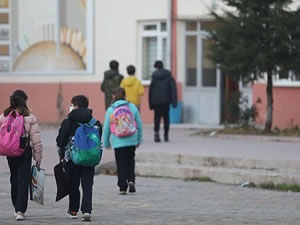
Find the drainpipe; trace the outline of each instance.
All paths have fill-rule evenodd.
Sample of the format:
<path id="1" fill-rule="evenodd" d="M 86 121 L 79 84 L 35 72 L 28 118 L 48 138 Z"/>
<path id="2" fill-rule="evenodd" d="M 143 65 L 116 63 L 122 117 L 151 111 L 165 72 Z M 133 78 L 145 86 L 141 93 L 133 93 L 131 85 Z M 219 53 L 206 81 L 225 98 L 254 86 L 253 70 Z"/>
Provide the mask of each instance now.
<path id="1" fill-rule="evenodd" d="M 167 68 L 171 70 L 172 55 L 171 51 L 172 51 L 172 18 L 172 6 L 173 0 L 167 0 L 167 30 L 168 34 L 167 43 L 167 64 Z"/>
<path id="2" fill-rule="evenodd" d="M 177 12 L 177 0 L 167 0 L 168 2 L 168 16 L 167 20 L 168 40 L 168 44 L 167 48 L 168 56 L 168 63 L 167 61 L 168 66 L 171 70 L 174 77 L 176 80 L 177 74 L 177 30 L 176 26 Z"/>
<path id="3" fill-rule="evenodd" d="M 61 14 L 60 9 L 60 1 L 58 0 L 56 0 L 56 27 L 56 54 L 57 58 L 60 54 L 60 26 L 61 28 L 60 19 L 60 12 Z"/>

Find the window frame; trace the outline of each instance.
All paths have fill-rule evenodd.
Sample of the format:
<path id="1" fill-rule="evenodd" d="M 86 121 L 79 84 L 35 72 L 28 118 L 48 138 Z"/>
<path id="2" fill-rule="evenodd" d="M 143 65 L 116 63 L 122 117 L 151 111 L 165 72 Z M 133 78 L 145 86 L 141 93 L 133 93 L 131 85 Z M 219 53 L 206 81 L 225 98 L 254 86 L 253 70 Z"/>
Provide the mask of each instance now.
<path id="1" fill-rule="evenodd" d="M 141 22 L 139 24 L 139 45 L 138 50 L 139 48 L 138 57 L 139 55 L 138 60 L 139 77 L 142 82 L 142 84 L 146 85 L 150 85 L 151 79 L 151 78 L 147 80 L 143 79 L 143 52 L 143 42 L 144 38 L 155 37 L 157 38 L 157 60 L 163 60 L 163 41 L 165 38 L 168 44 L 168 31 L 161 31 L 162 23 L 166 23 L 166 21 L 160 20 L 161 21 Z M 152 25 L 156 25 L 156 30 L 144 30 L 145 25 L 146 26 L 150 26 Z M 166 68 L 170 67 L 168 66 L 170 65 L 165 65 Z"/>
<path id="2" fill-rule="evenodd" d="M 85 34 L 87 53 L 87 62 L 85 70 L 76 70 L 56 71 L 42 72 L 35 71 L 31 72 L 25 71 L 24 72 L 20 71 L 12 71 L 13 66 L 11 61 L 9 67 L 10 71 L 0 71 L 0 77 L 7 76 L 28 76 L 26 75 L 41 76 L 58 75 L 62 76 L 81 75 L 95 75 L 95 49 L 94 51 L 95 43 L 95 1 L 87 1 L 86 8 L 86 34 Z M 12 42 L 12 32 L 13 28 L 9 23 L 7 26 L 4 25 L 0 25 L 2 29 L 8 27 L 9 33 L 9 50 L 11 56 L 11 51 L 13 43 Z M 9 21 L 13 20 L 11 14 L 11 4 L 10 2 L 9 12 L 10 10 L 9 17 Z M 11 60 L 10 56 L 7 57 Z M 56 2 L 59 3 L 59 0 Z"/>
<path id="3" fill-rule="evenodd" d="M 203 83 L 203 57 L 204 59 L 203 52 L 203 41 L 204 39 L 208 39 L 209 35 L 209 34 L 206 30 L 202 30 L 201 27 L 201 20 L 186 20 L 184 23 L 184 51 L 186 55 L 186 45 L 187 37 L 188 37 L 192 36 L 197 38 L 197 77 L 196 82 L 197 82 L 196 86 L 187 86 L 186 83 L 186 73 L 187 57 L 185 57 L 184 66 L 185 70 L 184 81 L 185 88 L 189 90 L 195 90 L 200 89 L 203 91 L 214 91 L 217 87 L 218 89 L 218 73 L 220 72 L 217 65 L 216 66 L 216 86 L 204 86 Z M 189 30 L 187 29 L 188 25 L 191 22 L 196 22 L 197 25 L 196 30 Z"/>

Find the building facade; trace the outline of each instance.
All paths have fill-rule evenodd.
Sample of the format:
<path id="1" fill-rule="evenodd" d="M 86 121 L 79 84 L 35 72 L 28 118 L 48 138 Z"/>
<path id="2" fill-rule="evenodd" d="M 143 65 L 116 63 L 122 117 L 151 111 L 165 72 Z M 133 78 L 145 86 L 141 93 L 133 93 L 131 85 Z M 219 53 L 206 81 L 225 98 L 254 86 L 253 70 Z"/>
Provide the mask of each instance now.
<path id="1" fill-rule="evenodd" d="M 182 103 L 182 122 L 190 123 L 217 124 L 222 123 L 222 113 L 225 93 L 224 89 L 225 79 L 222 73 L 207 55 L 210 43 L 208 39 L 208 32 L 216 25 L 208 9 L 213 8 L 217 9 L 222 7 L 221 1 L 207 0 L 112 0 L 108 1 L 104 0 L 91 1 L 87 0 L 17 0 L 13 1 L 0 0 L 0 112 L 8 105 L 9 95 L 16 89 L 24 89 L 29 95 L 29 105 L 42 123 L 58 123 L 68 112 L 71 96 L 79 94 L 86 94 L 90 100 L 90 106 L 98 118 L 103 120 L 105 111 L 104 102 L 104 96 L 100 89 L 104 71 L 108 69 L 109 60 L 116 59 L 120 64 L 120 72 L 125 75 L 127 65 L 131 64 L 136 66 L 137 70 L 136 74 L 145 86 L 145 94 L 142 99 L 141 109 L 143 121 L 148 123 L 153 121 L 153 116 L 148 106 L 148 88 L 153 70 L 153 62 L 158 59 L 163 61 L 168 69 L 171 69 L 177 83 L 179 99 Z M 252 87 L 242 87 L 252 103 Z M 35 5 L 37 10 L 33 10 L 32 5 Z"/>

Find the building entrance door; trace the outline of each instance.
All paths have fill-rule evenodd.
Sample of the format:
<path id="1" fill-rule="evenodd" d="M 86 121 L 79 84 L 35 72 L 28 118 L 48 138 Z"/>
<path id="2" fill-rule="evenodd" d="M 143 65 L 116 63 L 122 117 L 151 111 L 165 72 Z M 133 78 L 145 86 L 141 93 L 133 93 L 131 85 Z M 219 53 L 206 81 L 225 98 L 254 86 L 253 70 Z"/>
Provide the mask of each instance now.
<path id="1" fill-rule="evenodd" d="M 189 123 L 214 124 L 220 124 L 221 118 L 221 78 L 220 71 L 208 56 L 210 42 L 207 38 L 208 32 L 201 30 L 200 22 L 186 22 L 185 43 L 185 81 L 183 97 L 184 101 L 184 106 L 183 110 L 184 118 L 184 122 Z"/>

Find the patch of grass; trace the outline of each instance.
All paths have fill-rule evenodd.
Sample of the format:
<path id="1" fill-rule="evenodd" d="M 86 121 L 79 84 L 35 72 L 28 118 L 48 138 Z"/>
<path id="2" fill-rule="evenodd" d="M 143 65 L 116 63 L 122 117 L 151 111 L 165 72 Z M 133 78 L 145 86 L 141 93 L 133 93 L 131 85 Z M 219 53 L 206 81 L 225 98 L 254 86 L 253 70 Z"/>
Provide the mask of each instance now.
<path id="1" fill-rule="evenodd" d="M 209 177 L 193 177 L 191 178 L 186 178 L 185 181 L 191 181 L 206 182 L 216 182 Z"/>
<path id="2" fill-rule="evenodd" d="M 238 126 L 234 127 L 227 127 L 223 129 L 219 130 L 204 130 L 196 132 L 194 135 L 211 136 L 219 134 L 236 135 L 255 135 L 274 136 L 278 136 L 295 137 L 299 137 L 300 135 L 300 130 L 297 126 L 285 129 L 280 129 L 275 127 L 270 133 L 266 133 L 264 130 L 255 128 L 251 126 Z"/>
<path id="3" fill-rule="evenodd" d="M 246 187 L 253 188 L 258 188 L 256 187 L 263 189 L 278 191 L 284 191 L 289 192 L 287 191 L 296 192 L 300 192 L 300 185 L 295 185 L 297 184 L 292 185 L 286 184 L 279 184 L 275 185 L 274 183 L 263 183 L 259 185 L 253 184 L 255 183 L 251 183 Z"/>
<path id="4" fill-rule="evenodd" d="M 260 184 L 259 187 L 263 189 L 275 190 L 282 191 L 283 191 L 300 192 L 300 185 L 296 185 L 295 183 L 295 185 L 283 184 L 278 184 L 276 185 L 272 183 L 267 183 L 265 184 Z"/>

